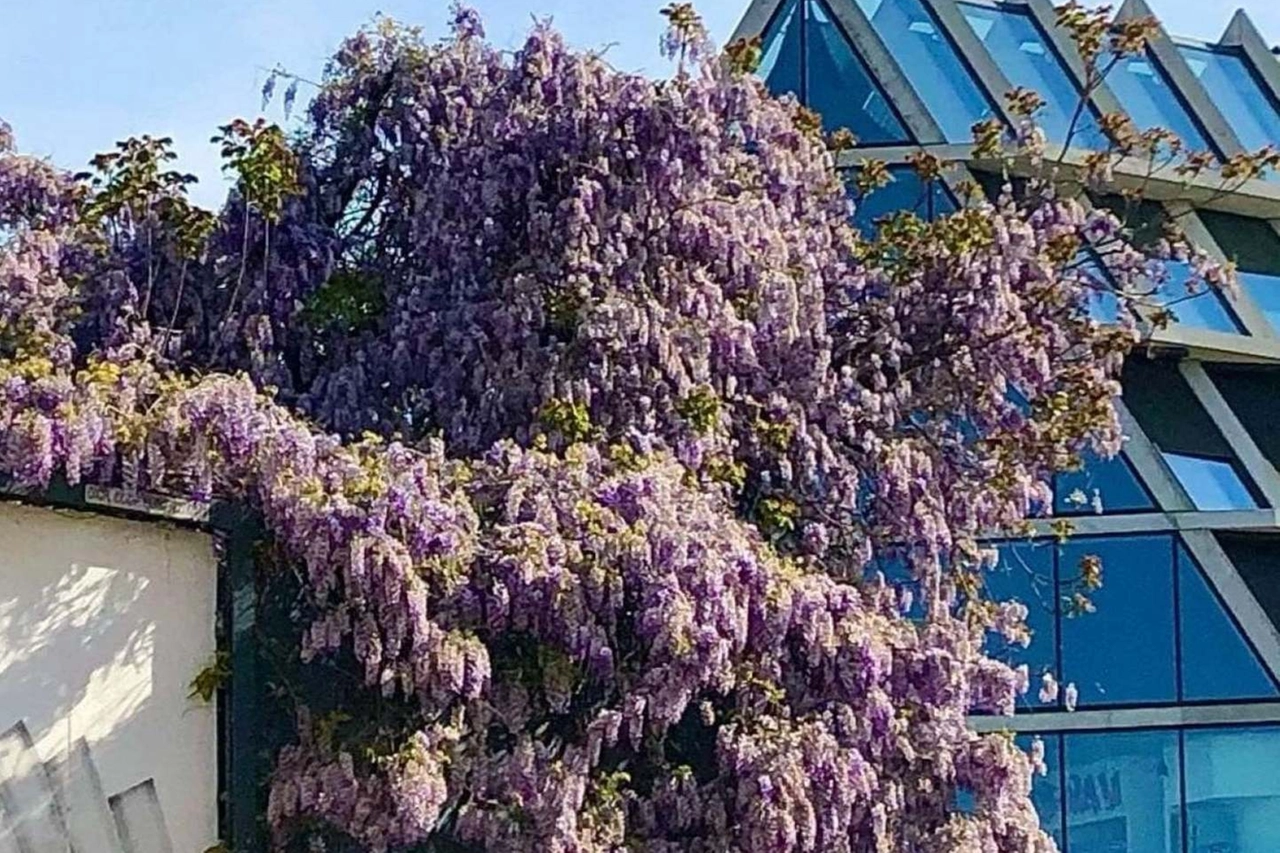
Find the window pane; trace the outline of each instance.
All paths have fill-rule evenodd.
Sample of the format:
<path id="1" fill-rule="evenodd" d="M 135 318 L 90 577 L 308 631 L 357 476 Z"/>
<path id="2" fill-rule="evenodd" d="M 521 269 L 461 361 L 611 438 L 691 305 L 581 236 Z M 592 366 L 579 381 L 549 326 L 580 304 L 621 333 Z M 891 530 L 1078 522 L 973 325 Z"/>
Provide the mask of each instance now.
<path id="1" fill-rule="evenodd" d="M 778 96 L 789 93 L 801 98 L 801 32 L 797 14 L 798 6 L 796 0 L 790 0 L 778 13 L 765 33 L 762 59 L 758 72 L 771 92 Z"/>
<path id="2" fill-rule="evenodd" d="M 994 110 L 954 48 L 920 0 L 857 0 L 858 4 L 941 129 L 947 141 L 960 143 L 972 140 L 972 124 L 994 115 Z"/>
<path id="3" fill-rule="evenodd" d="M 1264 456 L 1272 465 L 1280 469 L 1280 415 L 1280 370 L 1273 367 L 1256 365 L 1206 364 L 1205 369 L 1217 388 L 1223 395 L 1230 408 Z M 1216 453 L 1203 455 L 1221 456 Z"/>
<path id="4" fill-rule="evenodd" d="M 1102 559 L 1103 586 L 1088 595 L 1096 611 L 1073 614 L 1079 608 L 1065 608 L 1061 621 L 1063 668 L 1063 681 L 1077 684 L 1080 705 L 1175 701 L 1176 695 L 1173 582 L 1173 548 L 1170 536 L 1083 537 L 1072 539 L 1059 548 L 1058 571 L 1062 597 L 1068 598 L 1075 592 L 1081 561 L 1090 554 Z"/>
<path id="5" fill-rule="evenodd" d="M 1275 330 L 1280 331 L 1280 277 L 1258 273 L 1238 272 L 1238 279 L 1242 288 L 1254 302 Z"/>
<path id="6" fill-rule="evenodd" d="M 1198 211 L 1199 217 L 1223 253 L 1237 264 L 1239 282 L 1275 329 L 1280 330 L 1280 237 L 1267 221 L 1215 211 Z"/>
<path id="7" fill-rule="evenodd" d="M 1121 57 L 1108 74 L 1105 81 L 1139 129 L 1143 131 L 1156 127 L 1166 128 L 1178 136 L 1187 147 L 1197 150 L 1208 150 L 1209 146 L 1198 125 L 1169 83 L 1164 73 L 1152 58 L 1144 55 Z M 1112 56 L 1105 54 L 1099 60 L 1100 68 L 1105 68 Z"/>
<path id="8" fill-rule="evenodd" d="M 1249 68 L 1243 56 L 1228 49 L 1212 49 L 1182 45 L 1179 49 L 1192 72 L 1202 83 L 1211 99 L 1228 123 L 1243 146 L 1252 151 L 1268 145 L 1280 145 L 1280 117 L 1273 103 Z"/>
<path id="9" fill-rule="evenodd" d="M 1276 685 L 1208 582 L 1199 566 L 1183 545 L 1179 544 L 1178 552 L 1180 631 L 1182 649 L 1183 699 L 1189 701 L 1259 698 L 1270 698 L 1277 695 Z"/>
<path id="10" fill-rule="evenodd" d="M 1055 479 L 1055 514 L 1064 515 L 1111 513 L 1154 509 L 1154 503 L 1128 462 L 1122 454 L 1106 460 L 1088 452 L 1083 458 L 1084 465 L 1080 471 L 1059 473 Z"/>
<path id="11" fill-rule="evenodd" d="M 879 144 L 909 141 L 908 135 L 870 75 L 863 61 L 857 56 L 828 9 L 820 0 L 809 0 L 806 8 L 807 92 L 808 106 L 822 115 L 824 127 L 829 131 L 846 127 L 864 144 Z"/>
<path id="12" fill-rule="evenodd" d="M 921 621 L 927 616 L 922 585 L 912 572 L 904 552 L 898 549 L 887 548 L 877 552 L 867 567 L 864 578 L 870 582 L 875 582 L 878 575 L 883 575 L 885 581 L 898 590 L 900 603 L 909 605 L 904 610 L 904 615 L 914 621 Z"/>
<path id="13" fill-rule="evenodd" d="M 1190 273 L 1190 265 L 1178 262 L 1168 262 L 1161 266 L 1153 264 L 1147 271 L 1151 276 L 1161 275 L 1163 280 L 1153 283 L 1155 291 L 1150 301 L 1167 308 L 1173 315 L 1175 321 L 1187 326 L 1235 334 L 1243 331 L 1217 291 L 1202 283 L 1189 292 L 1187 284 Z M 1134 244 L 1143 249 L 1153 248 L 1157 242 L 1165 238 L 1170 222 L 1168 211 L 1159 203 L 1149 199 L 1135 200 L 1115 195 L 1097 195 L 1094 202 L 1109 210 L 1120 219 Z"/>
<path id="14" fill-rule="evenodd" d="M 1140 248 L 1151 248 L 1165 237 L 1170 217 L 1165 207 L 1158 202 L 1147 198 L 1135 198 L 1112 194 L 1099 194 L 1092 197 L 1095 203 L 1111 212 L 1121 221 L 1128 233 L 1131 241 Z"/>
<path id="15" fill-rule="evenodd" d="M 1188 813 L 1188 838 L 1190 851 L 1229 851 L 1233 853 L 1264 853 L 1280 850 L 1280 741 L 1280 727 L 1261 727 L 1249 729 L 1209 729 L 1188 731 L 1185 735 L 1186 794 Z"/>
<path id="16" fill-rule="evenodd" d="M 1157 293 L 1153 297 L 1157 304 L 1167 307 L 1177 323 L 1185 326 L 1235 334 L 1241 333 L 1241 328 L 1225 305 L 1220 293 L 1203 283 L 1188 291 L 1187 283 L 1190 276 L 1190 267 L 1187 263 L 1170 261 L 1165 264 L 1166 279 L 1158 283 Z"/>
<path id="17" fill-rule="evenodd" d="M 1280 276 L 1280 238 L 1268 221 L 1214 210 L 1200 209 L 1196 213 L 1224 254 L 1235 262 L 1241 270 Z"/>
<path id="18" fill-rule="evenodd" d="M 1066 735 L 1064 739 L 1067 785 L 1067 853 L 1179 853 L 1182 849 L 1179 815 L 1180 791 L 1177 731 L 1148 731 Z"/>
<path id="19" fill-rule="evenodd" d="M 1050 833 L 1061 850 L 1063 843 L 1062 818 L 1061 763 L 1061 736 L 1054 734 L 1040 736 L 1044 746 L 1044 760 L 1046 771 L 1044 775 L 1034 774 L 1032 781 L 1032 799 L 1040 819 L 1041 826 Z M 1025 751 L 1030 751 L 1034 737 L 1027 735 L 1021 735 L 1016 738 L 1017 745 Z"/>
<path id="20" fill-rule="evenodd" d="M 1077 255 L 1078 273 L 1088 285 L 1087 313 L 1091 319 L 1104 324 L 1113 324 L 1119 322 L 1120 306 L 1116 293 L 1114 281 L 1095 253 L 1091 251 Z"/>
<path id="21" fill-rule="evenodd" d="M 1066 141 L 1072 121 L 1081 100 L 1079 92 L 1062 66 L 1058 57 L 1029 14 L 1020 9 L 983 7 L 961 3 L 960 9 L 979 40 L 984 43 L 996 64 L 1011 84 L 1035 91 L 1047 102 L 1036 118 L 1050 140 L 1060 144 Z M 1092 110 L 1086 108 L 1081 114 L 1072 133 L 1071 146 L 1079 148 L 1094 148 L 1105 147 Z"/>
<path id="22" fill-rule="evenodd" d="M 890 214 L 900 211 L 912 211 L 921 219 L 930 220 L 955 211 L 958 206 L 947 188 L 939 181 L 931 181 L 927 189 L 913 168 L 906 166 L 893 166 L 889 170 L 894 179 L 886 186 L 872 192 L 855 203 L 853 222 L 865 236 L 870 237 L 877 230 L 876 221 Z"/>
<path id="23" fill-rule="evenodd" d="M 1275 625 L 1280 625 L 1280 572 L 1275 571 L 1280 562 L 1280 536 L 1254 533 L 1236 533 L 1218 532 L 1215 536 L 1227 554 L 1236 570 L 1246 584 L 1255 599 Z"/>
<path id="24" fill-rule="evenodd" d="M 1215 421 L 1204 408 L 1175 363 L 1168 360 L 1156 361 L 1133 357 L 1126 360 L 1122 373 L 1123 397 L 1146 435 L 1163 451 L 1199 457 L 1230 459 L 1233 455 L 1232 448 L 1222 436 Z"/>
<path id="25" fill-rule="evenodd" d="M 1164 452 L 1163 457 L 1177 479 L 1187 493 L 1196 509 L 1206 511 L 1241 509 L 1254 509 L 1258 506 L 1244 481 L 1230 461 Z"/>
<path id="26" fill-rule="evenodd" d="M 1037 697 L 1041 676 L 1046 672 L 1057 674 L 1055 614 L 1054 544 L 1049 540 L 1006 542 L 999 545 L 1000 561 L 985 576 L 987 597 L 996 601 L 1018 600 L 1028 607 L 1027 625 L 1031 633 L 1030 643 L 1025 648 L 1017 644 L 1011 644 L 995 633 L 988 636 L 987 651 L 992 657 L 1015 666 L 1026 663 L 1031 674 L 1031 689 L 1025 699 L 1025 704 L 1031 707 L 1042 706 Z"/>

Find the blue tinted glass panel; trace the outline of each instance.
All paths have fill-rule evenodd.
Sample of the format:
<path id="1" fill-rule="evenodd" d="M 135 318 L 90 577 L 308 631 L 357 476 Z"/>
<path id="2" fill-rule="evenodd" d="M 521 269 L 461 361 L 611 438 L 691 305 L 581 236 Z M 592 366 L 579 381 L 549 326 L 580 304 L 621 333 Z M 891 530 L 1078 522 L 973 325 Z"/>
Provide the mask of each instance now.
<path id="1" fill-rule="evenodd" d="M 1253 151 L 1268 145 L 1280 145 L 1280 117 L 1273 103 L 1249 68 L 1243 56 L 1227 49 L 1212 49 L 1183 45 L 1179 49 L 1191 70 L 1204 86 L 1214 104 L 1229 124 L 1242 145 L 1247 149 Z"/>
<path id="2" fill-rule="evenodd" d="M 1118 322 L 1120 310 L 1113 280 L 1096 256 L 1091 253 L 1087 256 L 1078 257 L 1079 271 L 1090 283 L 1087 311 L 1090 317 L 1100 323 L 1111 324 Z"/>
<path id="3" fill-rule="evenodd" d="M 1070 129 L 1072 148 L 1099 148 L 1105 144 L 1091 110 L 1085 109 L 1072 127 L 1072 121 L 1080 102 L 1080 94 L 1061 64 L 1054 50 L 1026 11 L 1013 8 L 997 8 L 960 4 L 960 9 L 979 40 L 983 42 L 996 64 L 1011 84 L 1037 92 L 1047 103 L 1036 117 L 1049 140 L 1060 144 L 1066 142 Z"/>
<path id="4" fill-rule="evenodd" d="M 1280 276 L 1241 271 L 1237 273 L 1240 285 L 1263 313 L 1273 328 L 1280 332 Z"/>
<path id="5" fill-rule="evenodd" d="M 1257 504 L 1240 475 L 1229 461 L 1164 452 L 1163 457 L 1197 509 L 1205 511 L 1240 509 L 1257 509 Z"/>
<path id="6" fill-rule="evenodd" d="M 1061 736 L 1049 734 L 1043 736 L 1045 773 L 1032 775 L 1032 799 L 1040 819 L 1041 825 L 1054 839 L 1061 850 L 1063 843 L 1063 818 L 1061 780 Z M 1026 735 L 1016 737 L 1017 746 L 1030 753 L 1034 737 Z"/>
<path id="7" fill-rule="evenodd" d="M 1121 57 L 1106 77 L 1106 82 L 1139 129 L 1144 131 L 1156 127 L 1166 128 L 1178 136 L 1187 147 L 1197 150 L 1207 150 L 1209 146 L 1196 122 L 1169 83 L 1167 78 L 1153 59 L 1144 54 L 1137 56 Z M 1112 58 L 1105 54 L 1099 59 L 1100 67 L 1105 68 Z"/>
<path id="8" fill-rule="evenodd" d="M 926 614 L 925 603 L 921 584 L 913 575 L 904 554 L 895 550 L 890 549 L 877 553 L 867 568 L 867 579 L 875 582 L 877 573 L 883 575 L 886 582 L 894 586 L 899 590 L 900 602 L 910 605 L 904 609 L 906 616 L 914 621 L 923 620 Z"/>
<path id="9" fill-rule="evenodd" d="M 927 188 L 912 168 L 905 166 L 896 166 L 889 169 L 893 179 L 888 185 L 872 192 L 855 203 L 853 222 L 865 236 L 869 237 L 877 230 L 876 221 L 888 215 L 900 211 L 911 211 L 923 220 L 931 220 L 955 211 L 957 207 L 956 202 L 943 183 L 932 180 Z"/>
<path id="10" fill-rule="evenodd" d="M 1071 539 L 1059 549 L 1058 572 L 1063 598 L 1073 595 L 1081 561 L 1089 554 L 1102 558 L 1103 585 L 1089 594 L 1096 612 L 1074 614 L 1075 608 L 1065 608 L 1061 621 L 1063 668 L 1062 682 L 1074 682 L 1079 690 L 1079 705 L 1174 701 L 1176 693 L 1172 539 L 1167 536 L 1120 536 Z"/>
<path id="11" fill-rule="evenodd" d="M 1080 471 L 1059 473 L 1055 479 L 1055 514 L 1062 515 L 1109 513 L 1154 509 L 1154 502 L 1123 455 L 1105 459 L 1087 452 L 1083 457 L 1083 466 Z"/>
<path id="12" fill-rule="evenodd" d="M 864 63 L 856 54 L 826 6 L 819 0 L 809 0 L 806 8 L 807 94 L 808 106 L 822 115 L 824 127 L 829 131 L 847 127 L 864 144 L 878 144 L 909 141 L 908 135 L 869 73 Z"/>
<path id="13" fill-rule="evenodd" d="M 1067 795 L 1067 853 L 1181 853 L 1179 736 L 1176 731 L 1078 733 L 1063 737 Z M 1211 848 L 1193 848 L 1207 853 Z"/>
<path id="14" fill-rule="evenodd" d="M 1260 698 L 1270 698 L 1277 695 L 1276 686 L 1205 578 L 1199 566 L 1183 546 L 1179 543 L 1178 552 L 1179 592 L 1184 700 L 1193 701 Z"/>
<path id="15" fill-rule="evenodd" d="M 980 89 L 955 49 L 920 0 L 857 0 L 858 4 L 941 129 L 947 141 L 960 143 L 972 140 L 972 125 L 995 114 L 992 105 Z"/>
<path id="16" fill-rule="evenodd" d="M 1280 850 L 1280 737 L 1280 727 L 1259 727 L 1244 729 L 1214 729 L 1190 730 L 1185 733 L 1185 762 L 1189 849 L 1195 852 L 1261 853 Z"/>
<path id="17" fill-rule="evenodd" d="M 1238 216 L 1217 211 L 1199 211 L 1198 215 L 1223 253 L 1237 264 L 1238 279 L 1242 287 L 1276 330 L 1280 331 L 1280 240 L 1271 224 L 1263 220 Z"/>
<path id="18" fill-rule="evenodd" d="M 1221 294 L 1204 284 L 1197 285 L 1189 293 L 1187 285 L 1191 267 L 1184 262 L 1171 262 L 1166 263 L 1167 275 L 1158 285 L 1158 291 L 1154 297 L 1158 303 L 1168 308 L 1178 323 L 1186 326 L 1229 333 L 1241 333 L 1241 328 L 1224 304 Z"/>
<path id="19" fill-rule="evenodd" d="M 1037 696 L 1041 676 L 1046 672 L 1057 673 L 1055 615 L 1054 545 L 1050 540 L 1004 542 L 999 546 L 1000 561 L 985 577 L 987 597 L 996 601 L 1018 600 L 1028 607 L 1027 624 L 1031 633 L 1030 643 L 1026 647 L 1008 642 L 995 633 L 988 636 L 987 652 L 993 657 L 1014 665 L 1028 664 L 1032 685 L 1024 701 L 1027 706 L 1040 706 Z"/>
<path id="20" fill-rule="evenodd" d="M 777 96 L 790 93 L 799 98 L 801 94 L 801 31 L 796 0 L 790 0 L 776 16 L 765 34 L 762 59 L 758 72 L 771 92 Z"/>

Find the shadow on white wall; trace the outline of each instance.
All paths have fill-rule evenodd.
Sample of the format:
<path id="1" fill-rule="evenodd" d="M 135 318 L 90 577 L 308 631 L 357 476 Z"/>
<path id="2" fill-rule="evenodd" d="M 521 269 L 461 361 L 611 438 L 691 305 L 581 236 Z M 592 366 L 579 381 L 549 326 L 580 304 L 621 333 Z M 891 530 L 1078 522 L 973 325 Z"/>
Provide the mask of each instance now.
<path id="1" fill-rule="evenodd" d="M 0 734 L 0 852 L 24 853 L 173 853 L 173 847 L 153 780 L 147 780 L 114 795 L 105 794 L 88 744 L 82 737 L 62 760 L 43 762 L 24 724 L 20 723 Z"/>
<path id="2" fill-rule="evenodd" d="M 0 853 L 198 853 L 217 842 L 216 718 L 212 707 L 195 705 L 187 698 L 189 681 L 213 656 L 217 565 L 208 535 L 163 525 L 0 503 Z"/>

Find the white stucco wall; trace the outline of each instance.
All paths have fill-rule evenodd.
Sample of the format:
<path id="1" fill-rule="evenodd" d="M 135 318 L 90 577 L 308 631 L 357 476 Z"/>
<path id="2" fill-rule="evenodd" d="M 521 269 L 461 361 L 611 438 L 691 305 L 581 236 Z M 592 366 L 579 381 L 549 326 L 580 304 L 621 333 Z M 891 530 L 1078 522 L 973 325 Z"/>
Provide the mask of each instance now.
<path id="1" fill-rule="evenodd" d="M 0 852 L 19 841 L 36 853 L 58 849 L 58 842 L 41 834 L 80 835 L 92 839 L 78 844 L 126 853 L 199 853 L 216 843 L 216 722 L 214 709 L 187 698 L 192 677 L 211 660 L 214 649 L 216 565 L 210 536 L 165 525 L 0 503 L 0 811 Z M 43 773 L 36 773 L 31 750 L 43 764 Z M 157 832 L 161 813 L 168 843 Z"/>

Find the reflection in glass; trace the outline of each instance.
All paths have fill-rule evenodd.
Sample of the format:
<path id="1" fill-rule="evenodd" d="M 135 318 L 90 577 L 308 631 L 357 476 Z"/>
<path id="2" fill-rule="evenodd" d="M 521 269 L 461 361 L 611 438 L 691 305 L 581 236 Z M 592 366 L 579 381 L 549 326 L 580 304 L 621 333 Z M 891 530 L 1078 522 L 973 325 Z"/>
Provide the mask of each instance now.
<path id="1" fill-rule="evenodd" d="M 1075 261 L 1077 272 L 1083 279 L 1088 289 L 1087 311 L 1090 318 L 1102 324 L 1114 324 L 1119 321 L 1120 309 L 1114 281 L 1094 252 L 1080 252 Z"/>
<path id="2" fill-rule="evenodd" d="M 1275 330 L 1280 331 L 1280 237 L 1270 222 L 1218 211 L 1203 210 L 1196 213 L 1226 257 L 1236 263 L 1240 285 L 1265 316 Z"/>
<path id="3" fill-rule="evenodd" d="M 1179 754 L 1179 744 L 1177 731 L 1118 731 L 1064 736 L 1067 819 L 1067 853 L 1181 853 Z"/>
<path id="4" fill-rule="evenodd" d="M 979 40 L 983 42 L 998 67 L 1012 85 L 1035 91 L 1044 99 L 1045 105 L 1036 117 L 1049 140 L 1060 144 L 1066 141 L 1081 100 L 1080 93 L 1064 69 L 1057 55 L 1028 13 L 1020 8 L 996 8 L 960 3 L 960 9 Z M 1078 148 L 1100 148 L 1106 145 L 1091 109 L 1085 108 L 1080 114 L 1071 133 L 1070 146 Z"/>
<path id="5" fill-rule="evenodd" d="M 1176 478 L 1183 487 L 1197 510 L 1209 511 L 1259 508 L 1241 476 L 1230 461 L 1168 452 L 1162 452 L 1163 457 Z"/>
<path id="6" fill-rule="evenodd" d="M 1280 726 L 1246 729 L 1188 730 L 1185 735 L 1185 758 L 1188 846 L 1190 851 L 1226 851 L 1230 853 L 1273 853 L 1280 850 L 1280 752 Z"/>
<path id="7" fill-rule="evenodd" d="M 1053 734 L 1040 736 L 1044 746 L 1045 773 L 1034 775 L 1032 781 L 1032 799 L 1040 819 L 1041 826 L 1050 833 L 1061 850 L 1063 843 L 1061 772 L 1061 736 Z M 1021 735 L 1016 738 L 1017 745 L 1025 751 L 1030 752 L 1034 737 L 1029 735 Z"/>
<path id="8" fill-rule="evenodd" d="M 1276 686 L 1256 654 L 1211 587 L 1191 554 L 1179 543 L 1178 554 L 1179 607 L 1183 693 L 1183 700 L 1190 701 L 1265 698 L 1277 696 Z"/>
<path id="9" fill-rule="evenodd" d="M 932 180 L 927 188 L 915 170 L 908 166 L 894 166 L 889 169 L 893 179 L 889 184 L 872 192 L 855 202 L 853 222 L 865 236 L 870 237 L 877 229 L 877 221 L 890 214 L 900 211 L 911 211 L 923 220 L 930 220 L 954 212 L 957 208 L 956 202 L 942 182 Z"/>
<path id="10" fill-rule="evenodd" d="M 972 137 L 972 124 L 994 115 L 994 110 L 954 48 L 920 0 L 857 0 L 858 4 L 943 132 L 946 142 L 967 143 Z"/>
<path id="11" fill-rule="evenodd" d="M 1273 102 L 1249 68 L 1244 56 L 1229 48 L 1208 48 L 1180 44 L 1179 49 L 1193 74 L 1198 78 L 1242 145 L 1249 151 L 1255 151 L 1267 145 L 1280 145 L 1280 117 Z"/>
<path id="12" fill-rule="evenodd" d="M 1058 664 L 1056 659 L 1054 545 L 1049 540 L 1004 542 L 999 546 L 1000 558 L 996 566 L 985 574 L 986 596 L 995 601 L 1018 600 L 1028 608 L 1027 625 L 1031 633 L 1030 643 L 1026 647 L 1009 643 L 996 633 L 988 635 L 987 652 L 993 657 L 1013 665 L 1027 664 L 1031 675 L 1032 686 L 1025 703 L 1034 706 L 1040 705 L 1036 698 L 1040 677 L 1046 672 L 1058 673 Z"/>
<path id="13" fill-rule="evenodd" d="M 807 105 L 822 116 L 824 126 L 829 132 L 843 127 L 850 129 L 862 144 L 867 145 L 909 141 L 908 135 L 861 60 L 856 54 L 830 12 L 821 0 L 808 0 L 806 7 L 806 59 Z"/>
<path id="14" fill-rule="evenodd" d="M 1163 71 L 1150 55 L 1120 56 L 1104 80 L 1141 132 L 1158 126 L 1171 131 L 1189 148 L 1200 151 L 1209 149 L 1209 145 L 1195 120 L 1172 87 Z M 1104 54 L 1099 60 L 1100 68 L 1105 68 L 1113 60 L 1111 55 Z"/>
<path id="15" fill-rule="evenodd" d="M 915 577 L 908 563 L 906 555 L 900 549 L 879 549 L 872 561 L 868 564 L 865 577 L 868 582 L 878 582 L 878 575 L 883 575 L 885 582 L 897 589 L 900 603 L 906 605 L 902 609 L 905 616 L 914 621 L 923 621 L 927 615 L 925 599 L 921 582 Z"/>
<path id="16" fill-rule="evenodd" d="M 779 11 L 766 31 L 763 42 L 763 54 L 758 72 L 770 91 L 777 96 L 789 93 L 801 98 L 801 72 L 802 66 L 800 29 L 797 0 L 790 1 Z"/>
<path id="17" fill-rule="evenodd" d="M 1197 285 L 1190 293 L 1187 286 L 1191 267 L 1185 262 L 1168 261 L 1165 265 L 1168 275 L 1160 284 L 1152 300 L 1165 307 L 1172 313 L 1176 322 L 1185 326 L 1235 334 L 1243 331 L 1225 305 L 1221 294 L 1203 283 Z"/>
<path id="18" fill-rule="evenodd" d="M 1078 471 L 1058 473 L 1054 480 L 1055 502 L 1055 515 L 1067 515 L 1114 513 L 1155 509 L 1154 503 L 1123 454 L 1106 459 L 1087 452 L 1082 457 L 1083 467 Z"/>
<path id="19" fill-rule="evenodd" d="M 1124 703 L 1171 702 L 1177 698 L 1174 620 L 1172 538 L 1163 535 L 1072 538 L 1059 548 L 1058 571 L 1063 598 L 1069 598 L 1075 592 L 1081 561 L 1089 555 L 1100 557 L 1103 569 L 1103 585 L 1088 596 L 1096 611 L 1079 613 L 1080 608 L 1065 607 L 1061 622 L 1063 669 L 1062 681 L 1077 684 L 1080 706 Z"/>
<path id="20" fill-rule="evenodd" d="M 1239 271 L 1237 275 L 1240 285 L 1262 312 L 1274 330 L 1280 331 L 1280 276 L 1251 272 Z"/>

